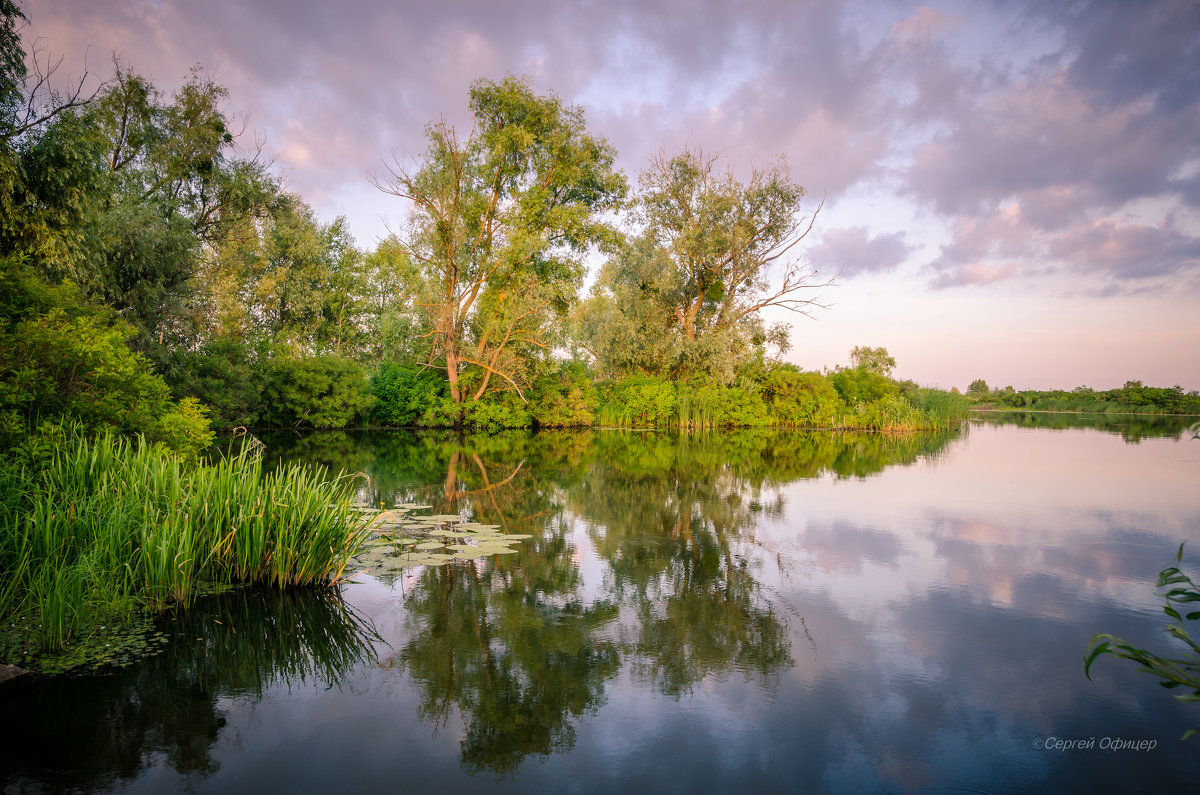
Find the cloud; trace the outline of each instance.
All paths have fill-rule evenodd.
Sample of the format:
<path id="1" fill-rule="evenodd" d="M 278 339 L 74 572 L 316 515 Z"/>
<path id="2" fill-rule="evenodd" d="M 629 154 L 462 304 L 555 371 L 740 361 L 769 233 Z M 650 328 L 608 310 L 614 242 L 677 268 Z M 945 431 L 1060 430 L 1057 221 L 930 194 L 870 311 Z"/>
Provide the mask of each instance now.
<path id="1" fill-rule="evenodd" d="M 1200 140 L 1193 134 L 1200 103 L 1197 63 L 1200 52 L 1200 12 L 1194 4 L 1155 4 L 1151 7 L 1099 2 L 1069 9 L 1059 4 L 1033 4 L 1015 23 L 1052 30 L 1060 41 L 1052 53 L 1003 70 L 988 62 L 956 64 L 948 57 L 928 62 L 916 74 L 941 73 L 941 88 L 916 80 L 918 96 L 911 106 L 925 111 L 930 134 L 913 148 L 911 159 L 899 172 L 903 191 L 947 222 L 952 236 L 929 267 L 936 287 L 988 283 L 1035 270 L 1090 273 L 1123 282 L 1173 274 L 1184 282 L 1197 267 L 1196 236 L 1169 219 L 1196 206 L 1200 194 L 1187 174 L 1200 155 Z M 926 51 L 933 51 L 936 31 L 921 38 Z M 968 95 L 957 89 L 973 81 L 978 89 Z"/>
<path id="2" fill-rule="evenodd" d="M 1200 269 L 1200 238 L 1185 234 L 1165 223 L 1152 226 L 1141 224 L 1120 224 L 1110 219 L 1104 219 L 1087 226 L 1081 226 L 1055 238 L 1050 249 L 1051 254 L 1069 263 L 1080 271 L 1099 271 L 1123 280 L 1137 280 Z"/>
<path id="3" fill-rule="evenodd" d="M 830 203 L 854 191 L 892 192 L 949 231 L 949 239 L 926 267 L 935 286 L 994 283 L 1019 273 L 1097 270 L 1118 281 L 1192 273 L 1195 232 L 1183 221 L 1200 206 L 1200 141 L 1194 133 L 1200 110 L 1200 6 L 1194 3 L 1027 3 L 948 10 L 933 2 L 904 14 L 866 2 L 711 4 L 700 9 L 689 0 L 546 4 L 530 2 L 414 4 L 212 0 L 208 3 L 70 0 L 41 0 L 29 10 L 33 34 L 69 61 L 87 51 L 94 68 L 114 49 L 168 92 L 200 61 L 230 92 L 230 109 L 249 115 L 248 140 L 263 136 L 295 191 L 314 203 L 355 190 L 375 201 L 366 179 L 396 152 L 402 159 L 424 151 L 423 127 L 440 116 L 467 128 L 466 90 L 474 78 L 529 74 L 536 88 L 585 105 L 589 128 L 609 138 L 632 177 L 662 148 L 673 153 L 688 144 L 723 153 L 742 171 L 787 153 L 795 180 Z M 879 231 L 872 219 L 849 218 L 830 230 L 814 254 L 852 276 L 894 268 L 913 251 L 909 236 Z M 1129 207 L 1138 201 L 1158 215 L 1132 218 Z"/>
<path id="4" fill-rule="evenodd" d="M 839 271 L 843 277 L 850 278 L 867 273 L 893 270 L 905 260 L 916 247 L 906 244 L 904 232 L 898 232 L 874 235 L 864 226 L 830 229 L 823 232 L 819 243 L 810 250 L 810 256 L 814 266 L 825 272 Z"/>
<path id="5" fill-rule="evenodd" d="M 987 285 L 1012 278 L 1018 274 L 1018 269 L 1014 264 L 998 265 L 992 265 L 982 262 L 968 262 L 954 269 L 943 272 L 930 282 L 930 286 L 935 289 L 940 289 L 950 287 Z"/>

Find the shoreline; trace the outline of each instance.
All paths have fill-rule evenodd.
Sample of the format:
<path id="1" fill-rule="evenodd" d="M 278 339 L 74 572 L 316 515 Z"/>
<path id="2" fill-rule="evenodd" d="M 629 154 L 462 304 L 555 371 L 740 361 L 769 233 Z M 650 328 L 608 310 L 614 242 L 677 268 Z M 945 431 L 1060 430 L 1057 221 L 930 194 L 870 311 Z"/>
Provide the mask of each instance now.
<path id="1" fill-rule="evenodd" d="M 1087 414 L 1103 416 L 1135 416 L 1158 417 L 1200 417 L 1200 414 L 1190 414 L 1151 412 L 1127 412 L 1093 411 L 1081 409 L 1037 409 L 1012 407 L 1002 408 L 982 408 L 970 407 L 967 412 L 994 413 L 1008 413 L 1017 412 L 1055 414 Z"/>

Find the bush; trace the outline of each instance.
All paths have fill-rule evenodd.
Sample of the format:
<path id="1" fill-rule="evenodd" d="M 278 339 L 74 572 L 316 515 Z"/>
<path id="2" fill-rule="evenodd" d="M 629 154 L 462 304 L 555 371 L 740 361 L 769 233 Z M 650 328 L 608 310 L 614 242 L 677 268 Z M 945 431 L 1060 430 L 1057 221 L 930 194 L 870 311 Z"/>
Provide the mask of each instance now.
<path id="1" fill-rule="evenodd" d="M 539 427 L 568 427 L 589 426 L 593 424 L 598 403 L 597 390 L 589 377 L 585 366 L 580 361 L 563 362 L 558 371 L 542 377 L 536 381 L 530 397 L 530 408 L 534 424 Z"/>
<path id="2" fill-rule="evenodd" d="M 374 400 L 371 412 L 371 420 L 385 425 L 398 426 L 418 425 L 427 411 L 447 397 L 446 380 L 441 371 L 410 365 L 403 366 L 392 363 L 384 363 L 370 378 L 370 390 Z"/>
<path id="3" fill-rule="evenodd" d="M 677 393 L 675 384 L 667 380 L 651 376 L 631 376 L 619 380 L 603 382 L 597 385 L 599 396 L 599 407 L 596 419 L 602 424 L 643 426 L 648 425 L 667 426 L 676 418 Z"/>
<path id="4" fill-rule="evenodd" d="M 337 356 L 330 355 L 301 358 L 278 358 L 271 362 L 263 392 L 262 419 L 271 426 L 305 426 L 317 428 L 335 428 L 346 427 L 371 405 L 372 399 L 365 370 L 354 361 Z"/>
<path id="5" fill-rule="evenodd" d="M 762 389 L 773 422 L 779 425 L 813 427 L 834 427 L 844 410 L 844 405 L 831 380 L 816 372 L 803 372 L 791 365 L 777 365 L 767 372 Z"/>
<path id="6" fill-rule="evenodd" d="M 830 380 L 844 402 L 848 405 L 874 402 L 887 396 L 898 395 L 900 391 L 899 385 L 882 374 L 862 367 L 847 369 L 841 369 L 831 375 Z"/>
<path id="7" fill-rule="evenodd" d="M 88 304 L 70 282 L 51 286 L 13 257 L 0 258 L 0 450 L 11 452 L 20 444 L 31 457 L 38 458 L 40 428 L 52 437 L 56 426 L 68 425 L 86 434 L 102 431 L 143 434 L 191 457 L 206 443 L 209 423 L 199 404 L 175 405 L 166 384 L 146 359 L 126 345 L 135 331 L 109 310 Z"/>
<path id="8" fill-rule="evenodd" d="M 174 385 L 177 393 L 196 398 L 210 408 L 214 420 L 225 427 L 254 426 L 260 419 L 264 372 L 254 349 L 246 343 L 226 338 L 218 338 L 210 341 L 196 351 L 183 353 L 179 358 L 179 382 Z"/>

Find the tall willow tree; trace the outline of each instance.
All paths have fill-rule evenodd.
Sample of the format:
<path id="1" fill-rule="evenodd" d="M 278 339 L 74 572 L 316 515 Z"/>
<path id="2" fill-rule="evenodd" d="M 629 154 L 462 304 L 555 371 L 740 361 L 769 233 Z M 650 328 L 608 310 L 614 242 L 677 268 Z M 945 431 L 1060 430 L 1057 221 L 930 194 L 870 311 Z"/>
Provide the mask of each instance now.
<path id="1" fill-rule="evenodd" d="M 760 312 L 774 306 L 805 314 L 822 305 L 814 290 L 831 284 L 810 270 L 798 251 L 820 208 L 809 214 L 802 209 L 805 190 L 791 180 L 784 159 L 767 169 L 755 168 L 744 183 L 730 170 L 717 169 L 717 158 L 687 148 L 675 156 L 658 155 L 639 179 L 636 217 L 642 225 L 641 236 L 606 265 L 581 316 L 585 342 L 606 374 L 645 372 L 680 378 L 701 374 L 728 383 L 751 347 L 770 341 L 784 351 L 787 345 L 786 327 L 765 330 Z"/>
<path id="2" fill-rule="evenodd" d="M 169 350 L 190 346 L 206 324 L 208 286 L 203 277 L 216 251 L 249 223 L 262 218 L 279 199 L 278 187 L 256 157 L 246 158 L 236 153 L 236 129 L 223 107 L 228 92 L 197 68 L 172 97 L 166 97 L 147 80 L 117 62 L 115 75 L 82 115 L 82 120 L 101 142 L 107 186 L 96 198 L 87 228 L 89 263 L 76 278 L 90 291 L 116 309 L 140 331 L 134 345 L 164 367 Z"/>
<path id="3" fill-rule="evenodd" d="M 536 96 L 527 80 L 509 76 L 499 83 L 480 79 L 469 89 L 474 128 L 464 140 L 445 120 L 430 124 L 426 131 L 429 145 L 422 159 L 411 168 L 397 160 L 376 183 L 381 190 L 410 202 L 410 226 L 402 241 L 413 263 L 406 278 L 407 290 L 422 319 L 422 333 L 432 344 L 431 363 L 446 370 L 450 394 L 455 404 L 481 398 L 489 389 L 513 389 L 522 395 L 535 363 L 546 356 L 556 341 L 557 322 L 573 304 L 584 273 L 583 256 L 590 247 L 613 245 L 619 236 L 604 215 L 619 208 L 627 183 L 614 166 L 615 150 L 604 140 L 587 132 L 581 108 L 564 105 L 554 94 Z"/>

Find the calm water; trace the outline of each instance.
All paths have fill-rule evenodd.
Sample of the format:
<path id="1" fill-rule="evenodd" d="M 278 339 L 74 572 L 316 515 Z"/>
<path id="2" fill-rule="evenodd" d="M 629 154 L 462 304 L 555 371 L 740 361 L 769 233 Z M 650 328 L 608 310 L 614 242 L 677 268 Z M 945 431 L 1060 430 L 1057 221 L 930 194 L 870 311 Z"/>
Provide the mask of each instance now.
<path id="1" fill-rule="evenodd" d="M 1090 682 L 1083 677 L 1083 652 L 1092 633 L 1104 631 L 1168 652 L 1154 579 L 1181 541 L 1190 540 L 1186 564 L 1200 573 L 1200 444 L 1182 422 L 990 415 L 953 434 L 902 437 L 749 431 L 701 437 L 613 431 L 493 435 L 329 434 L 267 439 L 272 455 L 324 462 L 370 475 L 363 502 L 421 502 L 532 536 L 515 554 L 377 579 L 361 576 L 336 598 L 249 592 L 206 602 L 167 625 L 175 638 L 166 652 L 120 674 L 51 681 L 1 705 L 0 780 L 8 790 L 243 791 L 687 791 L 918 791 L 1184 787 L 1200 775 L 1200 737 L 1180 743 L 1184 730 L 1200 723 L 1200 705 L 1183 706 L 1126 660 L 1100 659 Z M 1044 744 L 1091 738 L 1092 750 L 1045 750 Z M 1149 752 L 1100 747 L 1130 739 L 1156 742 Z"/>

